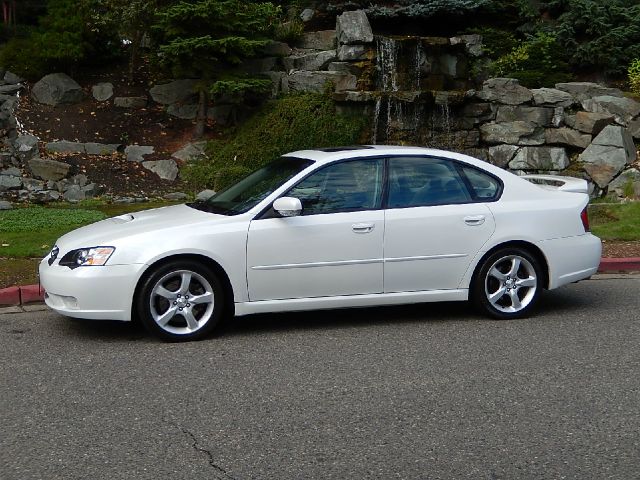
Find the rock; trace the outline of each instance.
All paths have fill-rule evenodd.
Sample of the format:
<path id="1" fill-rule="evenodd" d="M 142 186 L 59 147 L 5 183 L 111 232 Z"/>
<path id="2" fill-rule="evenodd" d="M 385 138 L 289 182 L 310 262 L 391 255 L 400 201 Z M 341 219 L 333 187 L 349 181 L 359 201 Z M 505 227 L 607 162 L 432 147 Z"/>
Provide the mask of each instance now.
<path id="1" fill-rule="evenodd" d="M 198 109 L 198 105 L 194 104 L 172 104 L 167 107 L 167 113 L 172 116 L 183 119 L 191 120 L 196 118 Z"/>
<path id="2" fill-rule="evenodd" d="M 19 84 L 9 84 L 7 85 L 0 85 L 0 94 L 3 94 L 12 95 L 16 93 L 23 88 L 23 85 Z"/>
<path id="3" fill-rule="evenodd" d="M 323 93 L 329 84 L 332 84 L 335 92 L 347 90 L 355 90 L 358 79 L 353 75 L 347 74 L 341 72 L 323 71 L 308 72 L 304 71 L 297 71 L 283 79 L 283 90 L 286 94 L 290 91 L 307 91 Z"/>
<path id="4" fill-rule="evenodd" d="M 137 108 L 142 108 L 146 107 L 147 103 L 147 96 L 131 96 L 129 97 L 115 97 L 113 103 L 115 107 L 122 108 L 132 109 Z"/>
<path id="5" fill-rule="evenodd" d="M 557 144 L 584 149 L 591 143 L 592 135 L 583 134 L 576 130 L 565 127 L 560 128 L 545 129 L 545 139 L 547 144 Z"/>
<path id="6" fill-rule="evenodd" d="M 149 92 L 153 100 L 157 103 L 168 105 L 176 103 L 188 103 L 187 101 L 191 99 L 195 99 L 196 95 L 195 88 L 198 80 L 192 79 L 179 79 L 163 84 L 155 85 Z"/>
<path id="7" fill-rule="evenodd" d="M 28 163 L 29 168 L 34 176 L 43 180 L 47 181 L 51 180 L 56 181 L 66 177 L 70 168 L 70 165 L 65 163 L 47 159 L 36 158 L 32 158 Z"/>
<path id="8" fill-rule="evenodd" d="M 76 202 L 86 199 L 86 194 L 79 185 L 70 185 L 66 190 L 63 195 L 64 199 L 70 202 Z"/>
<path id="9" fill-rule="evenodd" d="M 9 190 L 17 190 L 22 188 L 22 178 L 20 177 L 9 175 L 0 175 L 0 193 Z"/>
<path id="10" fill-rule="evenodd" d="M 507 123 L 489 123 L 480 126 L 481 137 L 483 141 L 489 144 L 533 145 L 540 145 L 544 144 L 544 130 L 532 123 L 521 121 L 516 121 Z"/>
<path id="11" fill-rule="evenodd" d="M 564 149 L 555 147 L 523 147 L 517 153 L 513 159 L 509 163 L 509 169 L 534 170 L 562 170 L 569 166 L 569 160 Z"/>
<path id="12" fill-rule="evenodd" d="M 276 70 L 276 66 L 278 62 L 278 58 L 274 57 L 267 57 L 263 58 L 246 59 L 239 68 L 243 72 L 251 74 L 258 74 L 262 72 Z"/>
<path id="13" fill-rule="evenodd" d="M 629 131 L 633 138 L 637 140 L 640 140 L 640 118 L 637 119 L 629 123 L 628 128 Z"/>
<path id="14" fill-rule="evenodd" d="M 197 160 L 203 158 L 205 155 L 204 151 L 206 146 L 207 141 L 203 141 L 199 142 L 188 143 L 180 149 L 172 154 L 172 157 L 185 162 Z"/>
<path id="15" fill-rule="evenodd" d="M 215 105 L 209 108 L 207 112 L 207 118 L 212 120 L 219 125 L 226 125 L 230 123 L 234 117 L 236 106 L 234 105 Z"/>
<path id="16" fill-rule="evenodd" d="M 553 108 L 537 107 L 515 106 L 506 105 L 504 106 L 499 106 L 497 111 L 496 120 L 497 123 L 501 123 L 519 121 L 525 121 L 540 126 L 551 126 L 554 112 Z"/>
<path id="17" fill-rule="evenodd" d="M 376 101 L 377 97 L 375 92 L 365 91 L 342 91 L 344 92 L 334 93 L 332 98 L 336 101 L 341 102 L 368 103 Z"/>
<path id="18" fill-rule="evenodd" d="M 45 145 L 46 152 L 65 153 L 86 153 L 85 144 L 78 142 L 72 142 L 63 140 L 61 141 L 50 142 Z"/>
<path id="19" fill-rule="evenodd" d="M 365 12 L 360 9 L 355 11 L 347 11 L 337 17 L 336 30 L 337 39 L 339 44 L 350 44 L 369 43 L 373 42 L 373 35 L 371 27 Z"/>
<path id="20" fill-rule="evenodd" d="M 327 70 L 339 72 L 343 73 L 347 73 L 356 75 L 353 64 L 349 62 L 330 62 L 327 67 Z"/>
<path id="21" fill-rule="evenodd" d="M 550 88 L 541 88 L 537 89 L 532 89 L 534 105 L 547 105 L 567 107 L 575 103 L 575 101 L 572 95 L 561 90 Z"/>
<path id="22" fill-rule="evenodd" d="M 30 193 L 28 197 L 29 200 L 36 203 L 48 203 L 54 201 L 60 200 L 61 195 L 58 191 L 52 190 L 41 190 L 43 191 L 38 191 Z"/>
<path id="23" fill-rule="evenodd" d="M 82 187 L 82 190 L 87 198 L 91 198 L 96 196 L 100 193 L 100 189 L 98 185 L 95 183 L 90 183 Z"/>
<path id="24" fill-rule="evenodd" d="M 13 140 L 13 145 L 19 158 L 23 161 L 27 161 L 32 158 L 38 154 L 38 138 L 35 136 L 26 134 L 28 135 L 18 135 L 14 141 Z"/>
<path id="25" fill-rule="evenodd" d="M 619 97 L 623 97 L 623 93 L 618 89 L 606 87 L 596 83 L 586 82 L 571 82 L 567 83 L 559 83 L 555 85 L 555 88 L 568 93 L 578 102 L 597 96 L 608 95 Z"/>
<path id="26" fill-rule="evenodd" d="M 613 193 L 622 198 L 640 198 L 640 170 L 633 168 L 624 171 L 608 185 L 608 193 Z"/>
<path id="27" fill-rule="evenodd" d="M 57 191 L 62 193 L 63 192 L 67 190 L 71 184 L 71 183 L 68 178 L 63 178 L 63 179 L 59 181 L 54 183 L 54 187 Z M 50 182 L 47 182 L 48 187 Z"/>
<path id="28" fill-rule="evenodd" d="M 172 181 L 176 179 L 179 172 L 176 162 L 173 160 L 160 160 L 156 161 L 146 161 L 142 163 L 145 168 L 157 174 L 161 179 L 168 180 Z"/>
<path id="29" fill-rule="evenodd" d="M 34 191 L 38 191 L 43 190 L 47 187 L 45 187 L 45 182 L 40 180 L 29 178 L 24 178 L 22 181 L 23 185 L 24 186 L 22 187 L 31 192 Z"/>
<path id="30" fill-rule="evenodd" d="M 300 40 L 299 47 L 305 49 L 328 50 L 335 50 L 337 38 L 336 37 L 336 30 L 322 30 L 324 31 L 309 32 L 305 32 Z"/>
<path id="31" fill-rule="evenodd" d="M 495 146 L 489 147 L 488 152 L 488 161 L 493 164 L 501 168 L 506 168 L 509 163 L 514 157 L 516 153 L 520 147 L 513 145 L 499 145 Z"/>
<path id="32" fill-rule="evenodd" d="M 135 203 L 136 199 L 132 197 L 115 197 L 113 201 L 116 204 L 131 204 Z"/>
<path id="33" fill-rule="evenodd" d="M 310 21 L 314 16 L 315 15 L 315 11 L 313 9 L 309 8 L 305 8 L 301 13 L 300 15 L 300 19 L 304 22 L 306 23 Z"/>
<path id="34" fill-rule="evenodd" d="M 88 181 L 88 177 L 86 175 L 82 174 L 77 174 L 69 179 L 72 185 L 73 184 L 78 185 L 82 187 L 86 185 Z"/>
<path id="35" fill-rule="evenodd" d="M 261 74 L 267 77 L 272 81 L 273 85 L 271 94 L 273 98 L 277 97 L 280 93 L 282 89 L 282 80 L 286 74 L 285 72 L 275 71 L 271 72 L 262 72 Z"/>
<path id="36" fill-rule="evenodd" d="M 557 128 L 561 126 L 564 123 L 565 117 L 564 107 L 555 107 L 553 113 L 552 119 L 551 122 L 552 126 Z"/>
<path id="37" fill-rule="evenodd" d="M 599 113 L 580 111 L 575 114 L 575 121 L 572 126 L 577 130 L 587 133 L 593 136 L 597 136 L 606 126 L 613 123 L 615 119 L 613 115 L 605 113 Z"/>
<path id="38" fill-rule="evenodd" d="M 144 160 L 143 156 L 151 154 L 155 151 L 153 146 L 130 145 L 125 148 L 124 153 L 128 161 L 143 162 Z"/>
<path id="39" fill-rule="evenodd" d="M 1 171 L 0 170 L 0 175 L 4 175 L 20 177 L 22 175 L 21 170 L 15 167 L 10 167 Z"/>
<path id="40" fill-rule="evenodd" d="M 511 105 L 517 105 L 530 102 L 533 98 L 532 92 L 528 89 L 519 85 L 519 80 L 507 78 L 494 78 L 485 80 L 482 91 L 476 92 L 476 96 L 482 100 Z"/>
<path id="41" fill-rule="evenodd" d="M 298 70 L 314 71 L 323 69 L 330 62 L 336 58 L 336 50 L 331 50 L 329 51 L 313 52 L 300 55 L 289 56 L 282 59 L 284 66 L 287 72 Z"/>
<path id="42" fill-rule="evenodd" d="M 206 201 L 216 193 L 214 190 L 206 189 L 197 194 L 196 196 L 196 200 L 199 201 Z"/>
<path id="43" fill-rule="evenodd" d="M 89 155 L 110 155 L 120 151 L 123 149 L 123 145 L 119 144 L 107 144 L 88 142 L 84 144 L 85 152 Z"/>
<path id="44" fill-rule="evenodd" d="M 624 169 L 625 166 L 634 162 L 636 158 L 636 152 L 631 135 L 627 130 L 620 126 L 608 125 L 602 131 L 579 157 L 577 160 L 584 163 L 584 169 L 598 186 L 602 188 L 606 187 L 617 174 Z"/>
<path id="45" fill-rule="evenodd" d="M 31 95 L 36 102 L 54 106 L 61 104 L 71 104 L 81 102 L 85 95 L 80 85 L 67 75 L 63 73 L 54 73 L 45 76 L 34 85 L 31 91 Z"/>
<path id="46" fill-rule="evenodd" d="M 8 84 L 17 84 L 25 81 L 23 78 L 7 70 L 4 74 L 3 80 Z"/>
<path id="47" fill-rule="evenodd" d="M 338 60 L 343 61 L 350 61 L 365 60 L 374 58 L 376 54 L 374 49 L 366 45 L 341 45 L 337 52 Z"/>
<path id="48" fill-rule="evenodd" d="M 187 200 L 188 199 L 188 195 L 182 192 L 175 192 L 164 195 L 163 199 L 164 198 L 168 200 L 179 201 Z"/>
<path id="49" fill-rule="evenodd" d="M 283 42 L 274 41 L 270 41 L 263 49 L 263 54 L 270 57 L 282 57 L 291 55 L 292 49 L 289 45 Z"/>
<path id="50" fill-rule="evenodd" d="M 467 53 L 474 57 L 478 57 L 483 55 L 483 49 L 482 36 L 478 34 L 471 34 L 467 35 L 462 35 L 450 38 L 449 43 L 454 46 L 459 44 L 463 44 Z"/>
<path id="51" fill-rule="evenodd" d="M 618 123 L 626 125 L 635 117 L 640 115 L 640 103 L 630 98 L 611 96 L 598 96 L 591 99 L 582 100 L 583 109 L 589 112 L 602 113 L 608 113 L 614 115 Z"/>
<path id="52" fill-rule="evenodd" d="M 108 82 L 103 82 L 97 84 L 92 87 L 92 95 L 95 100 L 102 102 L 107 100 L 112 97 L 114 92 L 113 88 L 113 84 Z"/>
<path id="53" fill-rule="evenodd" d="M 9 210 L 13 208 L 12 204 L 10 202 L 2 200 L 0 200 L 0 210 Z"/>

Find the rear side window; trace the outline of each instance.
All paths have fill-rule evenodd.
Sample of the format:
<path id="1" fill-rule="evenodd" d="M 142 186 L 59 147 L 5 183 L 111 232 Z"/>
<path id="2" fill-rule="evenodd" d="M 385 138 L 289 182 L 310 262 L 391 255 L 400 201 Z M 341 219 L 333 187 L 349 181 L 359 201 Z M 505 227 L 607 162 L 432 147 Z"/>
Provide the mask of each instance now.
<path id="1" fill-rule="evenodd" d="M 473 201 L 465 183 L 454 163 L 443 159 L 422 157 L 395 157 L 389 159 L 389 183 L 388 208 L 400 208 L 468 203 Z"/>
<path id="2" fill-rule="evenodd" d="M 461 168 L 471 188 L 474 199 L 481 202 L 492 201 L 498 198 L 501 190 L 501 185 L 499 181 L 490 175 L 475 168 L 467 166 L 462 166 Z"/>

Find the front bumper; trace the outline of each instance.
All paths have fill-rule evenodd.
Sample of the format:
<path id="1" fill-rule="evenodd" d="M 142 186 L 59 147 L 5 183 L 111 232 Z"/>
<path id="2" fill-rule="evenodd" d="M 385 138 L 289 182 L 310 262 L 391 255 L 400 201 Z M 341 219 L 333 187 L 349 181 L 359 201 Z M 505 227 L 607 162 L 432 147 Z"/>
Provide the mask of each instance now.
<path id="1" fill-rule="evenodd" d="M 49 266 L 46 258 L 40 263 L 39 270 L 41 284 L 45 291 L 45 303 L 56 312 L 71 317 L 91 319 L 130 321 L 133 298 L 135 287 L 146 266 L 142 264 L 93 266 L 80 267 L 73 269 L 55 264 Z"/>

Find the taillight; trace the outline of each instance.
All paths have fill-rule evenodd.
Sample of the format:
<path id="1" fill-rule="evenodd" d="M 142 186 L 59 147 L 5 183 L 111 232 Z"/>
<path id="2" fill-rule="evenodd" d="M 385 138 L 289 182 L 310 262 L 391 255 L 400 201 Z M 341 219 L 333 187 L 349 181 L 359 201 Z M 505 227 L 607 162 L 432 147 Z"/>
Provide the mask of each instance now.
<path id="1" fill-rule="evenodd" d="M 590 232 L 589 220 L 588 215 L 588 207 L 585 207 L 582 211 L 580 215 L 581 219 L 585 232 Z"/>

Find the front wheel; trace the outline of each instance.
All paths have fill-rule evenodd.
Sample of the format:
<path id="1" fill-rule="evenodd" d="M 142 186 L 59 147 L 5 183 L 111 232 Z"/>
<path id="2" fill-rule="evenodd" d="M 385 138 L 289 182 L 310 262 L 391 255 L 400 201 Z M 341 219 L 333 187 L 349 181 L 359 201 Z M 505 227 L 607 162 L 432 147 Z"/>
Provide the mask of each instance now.
<path id="1" fill-rule="evenodd" d="M 137 311 L 143 324 L 148 331 L 164 340 L 173 341 L 185 341 L 201 339 L 208 335 L 220 321 L 223 309 L 223 289 L 216 275 L 207 267 L 197 262 L 188 260 L 178 260 L 165 265 L 157 269 L 144 281 L 137 300 Z"/>
<path id="2" fill-rule="evenodd" d="M 520 318 L 528 315 L 536 305 L 542 285 L 542 270 L 537 259 L 527 251 L 519 248 L 507 248 L 498 251 L 486 258 L 473 279 L 472 286 L 471 298 L 476 307 L 482 312 L 498 319 L 505 319 Z"/>

